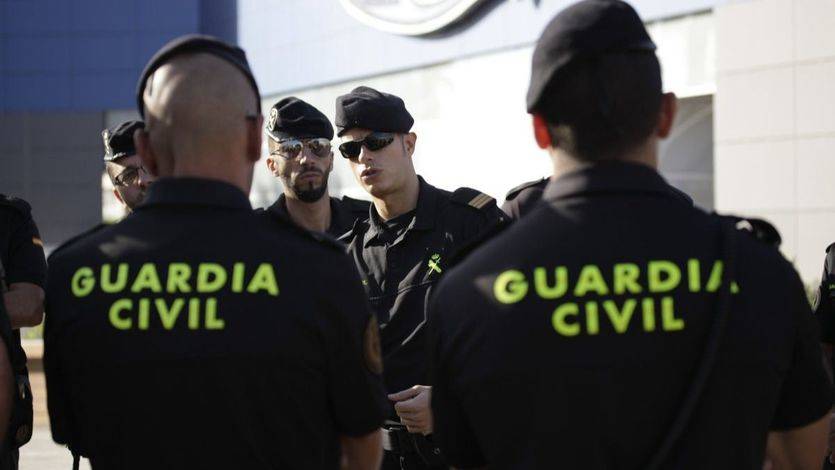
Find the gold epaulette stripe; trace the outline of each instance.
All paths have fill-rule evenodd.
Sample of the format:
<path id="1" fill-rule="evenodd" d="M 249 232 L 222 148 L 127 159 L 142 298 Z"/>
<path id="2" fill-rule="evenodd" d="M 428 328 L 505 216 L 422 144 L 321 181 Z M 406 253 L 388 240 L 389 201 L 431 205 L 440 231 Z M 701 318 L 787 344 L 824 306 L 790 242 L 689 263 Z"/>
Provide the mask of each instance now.
<path id="1" fill-rule="evenodd" d="M 482 193 L 472 199 L 468 204 L 473 207 L 477 209 L 481 209 L 482 208 L 493 200 L 493 198 L 486 194 Z"/>

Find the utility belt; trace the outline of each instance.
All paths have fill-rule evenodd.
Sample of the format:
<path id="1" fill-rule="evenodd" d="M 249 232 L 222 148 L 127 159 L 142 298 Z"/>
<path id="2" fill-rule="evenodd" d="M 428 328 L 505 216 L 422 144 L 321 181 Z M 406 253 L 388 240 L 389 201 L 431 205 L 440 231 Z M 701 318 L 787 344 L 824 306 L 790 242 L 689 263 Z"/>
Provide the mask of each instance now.
<path id="1" fill-rule="evenodd" d="M 386 420 L 382 428 L 383 449 L 400 457 L 418 457 L 428 466 L 441 466 L 445 464 L 439 448 L 435 445 L 430 436 L 425 436 L 421 434 L 414 434 L 409 432 L 404 425 L 395 421 Z"/>

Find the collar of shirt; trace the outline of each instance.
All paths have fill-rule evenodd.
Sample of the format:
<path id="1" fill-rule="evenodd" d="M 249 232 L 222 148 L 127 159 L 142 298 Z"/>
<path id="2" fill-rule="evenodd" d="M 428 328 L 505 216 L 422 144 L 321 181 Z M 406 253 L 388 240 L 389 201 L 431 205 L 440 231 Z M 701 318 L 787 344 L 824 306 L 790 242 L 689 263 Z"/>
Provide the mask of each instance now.
<path id="1" fill-rule="evenodd" d="M 564 199 L 595 194 L 636 193 L 643 193 L 672 198 L 683 201 L 681 194 L 672 188 L 656 170 L 642 164 L 619 162 L 605 162 L 586 167 L 561 176 L 548 184 L 543 195 L 544 200 L 553 202 Z"/>
<path id="2" fill-rule="evenodd" d="M 419 230 L 428 231 L 434 228 L 437 215 L 436 206 L 439 200 L 440 190 L 429 184 L 420 176 L 418 176 L 419 184 L 419 192 L 415 215 L 409 227 L 398 240 L 393 243 L 396 243 L 412 230 Z M 369 227 L 365 234 L 363 241 L 365 247 L 378 238 L 385 230 L 384 222 L 380 218 L 376 211 L 375 207 L 372 203 L 369 209 Z"/>
<path id="3" fill-rule="evenodd" d="M 329 197 L 329 201 L 331 212 L 331 220 L 327 232 L 332 232 L 335 227 L 346 227 L 350 230 L 351 224 L 350 216 L 340 207 L 338 199 L 327 196 L 322 197 Z M 286 196 L 282 193 L 274 203 L 266 209 L 286 220 L 294 223 L 287 209 L 286 202 Z"/>
<path id="4" fill-rule="evenodd" d="M 277 215 L 283 219 L 290 221 L 292 220 L 286 207 L 286 197 L 282 192 L 278 198 L 272 205 L 267 208 L 267 210 Z"/>
<path id="5" fill-rule="evenodd" d="M 150 187 L 145 201 L 138 209 L 160 205 L 186 205 L 219 207 L 243 210 L 252 210 L 248 197 L 238 188 L 231 184 L 216 180 L 197 178 L 183 178 L 162 178 L 153 183 Z"/>

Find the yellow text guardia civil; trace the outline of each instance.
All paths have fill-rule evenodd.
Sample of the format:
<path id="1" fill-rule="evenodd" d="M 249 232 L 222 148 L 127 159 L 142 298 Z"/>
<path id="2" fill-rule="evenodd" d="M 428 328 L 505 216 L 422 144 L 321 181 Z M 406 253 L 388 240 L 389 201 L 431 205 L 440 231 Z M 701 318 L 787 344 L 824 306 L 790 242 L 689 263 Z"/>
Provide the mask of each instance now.
<path id="1" fill-rule="evenodd" d="M 159 266 L 154 263 L 144 263 L 135 271 L 126 263 L 79 267 L 71 277 L 71 293 L 78 298 L 86 297 L 95 291 L 119 297 L 110 305 L 108 318 L 112 326 L 121 330 L 148 330 L 152 325 L 167 330 L 183 325 L 192 330 L 219 330 L 225 328 L 225 320 L 219 316 L 217 297 L 206 295 L 221 292 L 259 294 L 278 296 L 279 292 L 274 266 L 269 263 L 251 264 L 236 262 L 229 267 L 216 263 L 207 262 L 192 264 L 180 261 Z M 171 297 L 171 294 L 197 294 L 192 296 Z M 156 296 L 143 296 L 143 294 L 168 294 L 164 297 Z"/>
<path id="2" fill-rule="evenodd" d="M 574 274 L 567 266 L 537 267 L 527 270 L 512 269 L 501 272 L 493 283 L 493 297 L 502 304 L 515 304 L 533 295 L 546 300 L 556 300 L 568 296 L 575 301 L 561 302 L 551 314 L 551 325 L 560 336 L 595 335 L 601 333 L 601 322 L 607 321 L 614 333 L 621 334 L 636 328 L 649 332 L 659 331 L 668 332 L 680 331 L 686 327 L 684 319 L 676 315 L 674 299 L 670 294 L 677 289 L 687 289 L 690 293 L 716 292 L 723 284 L 723 262 L 719 260 L 705 262 L 694 258 L 680 264 L 667 260 L 652 260 L 642 264 L 627 262 L 614 264 L 605 269 L 593 264 L 584 265 Z M 731 293 L 739 293 L 739 287 L 736 282 L 731 282 Z M 617 301 L 607 296 L 620 296 Z M 580 301 L 585 297 L 592 297 L 585 301 Z"/>

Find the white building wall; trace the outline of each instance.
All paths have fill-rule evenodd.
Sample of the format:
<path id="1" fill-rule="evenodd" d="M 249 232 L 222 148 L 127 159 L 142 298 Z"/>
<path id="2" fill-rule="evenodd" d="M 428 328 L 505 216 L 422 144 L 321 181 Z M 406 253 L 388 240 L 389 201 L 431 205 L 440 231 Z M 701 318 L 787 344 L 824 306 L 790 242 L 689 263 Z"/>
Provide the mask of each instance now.
<path id="1" fill-rule="evenodd" d="M 717 82 L 715 102 L 715 161 L 716 203 L 718 210 L 763 217 L 773 222 L 783 235 L 783 252 L 793 261 L 807 283 L 814 283 L 820 276 L 825 247 L 835 240 L 835 0 L 753 0 L 731 3 L 717 8 Z"/>
<path id="2" fill-rule="evenodd" d="M 311 103 L 333 120 L 335 98 L 360 85 L 367 85 L 401 96 L 415 119 L 414 131 L 418 136 L 415 158 L 417 171 L 434 185 L 450 190 L 462 186 L 474 187 L 502 201 L 506 192 L 523 182 L 551 174 L 551 164 L 547 153 L 537 148 L 533 138 L 530 118 L 525 109 L 525 100 L 529 79 L 533 45 L 466 58 L 441 64 L 291 93 Z M 710 94 L 715 82 L 715 39 L 713 15 L 708 12 L 648 24 L 650 33 L 659 46 L 658 54 L 664 71 L 665 88 L 684 98 L 694 98 L 688 103 L 683 103 L 680 119 L 687 130 L 674 136 L 661 152 L 662 171 L 669 167 L 671 180 L 706 205 L 712 207 L 712 139 Z M 355 182 L 347 163 L 336 151 L 334 169 L 330 180 L 331 194 L 367 197 Z M 263 161 L 258 167 L 252 198 L 254 206 L 268 205 L 274 200 L 279 184 L 266 170 Z M 707 142 L 706 148 L 681 152 L 681 146 L 694 141 Z M 272 105 L 286 94 L 264 98 L 262 108 L 266 114 Z M 680 159 L 701 160 L 686 163 Z M 692 138 L 695 131 L 700 138 Z"/>

